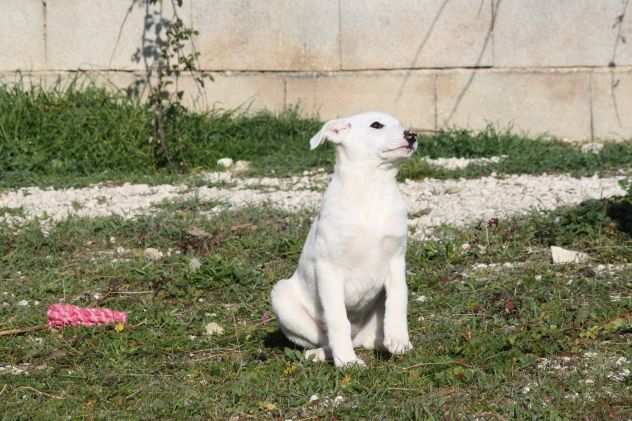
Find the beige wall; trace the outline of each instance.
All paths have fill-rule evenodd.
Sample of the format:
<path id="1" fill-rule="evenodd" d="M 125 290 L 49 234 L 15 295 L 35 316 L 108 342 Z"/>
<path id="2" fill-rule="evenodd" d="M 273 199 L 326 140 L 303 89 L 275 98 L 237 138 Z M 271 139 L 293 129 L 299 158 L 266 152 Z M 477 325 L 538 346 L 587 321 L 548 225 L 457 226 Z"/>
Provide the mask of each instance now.
<path id="1" fill-rule="evenodd" d="M 576 140 L 632 138 L 632 2 L 623 0 L 187 0 L 179 12 L 182 18 L 201 32 L 194 44 L 201 55 L 200 68 L 214 73 L 216 80 L 200 92 L 189 79 L 182 80 L 190 102 L 201 109 L 212 107 L 282 110 L 297 103 L 307 113 L 326 118 L 372 109 L 391 111 L 409 125 L 421 128 L 464 127 L 477 129 L 492 124 L 538 135 L 545 133 Z M 33 83 L 51 83 L 58 77 L 67 78 L 79 69 L 98 81 L 125 88 L 144 67 L 131 58 L 141 44 L 146 7 L 130 0 L 0 0 L 0 80 L 15 80 L 18 71 Z M 162 13 L 168 18 L 173 12 L 167 8 Z"/>

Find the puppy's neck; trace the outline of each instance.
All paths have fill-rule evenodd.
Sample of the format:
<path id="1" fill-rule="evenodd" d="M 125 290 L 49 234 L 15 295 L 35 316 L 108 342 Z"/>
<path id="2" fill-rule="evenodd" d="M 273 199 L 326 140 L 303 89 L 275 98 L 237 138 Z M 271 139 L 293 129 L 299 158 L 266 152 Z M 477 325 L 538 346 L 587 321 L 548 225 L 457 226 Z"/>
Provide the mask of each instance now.
<path id="1" fill-rule="evenodd" d="M 396 183 L 396 177 L 398 170 L 398 165 L 392 163 L 379 160 L 372 160 L 352 161 L 338 155 L 334 169 L 334 177 L 346 182 L 352 181 L 361 182 L 376 182 Z"/>

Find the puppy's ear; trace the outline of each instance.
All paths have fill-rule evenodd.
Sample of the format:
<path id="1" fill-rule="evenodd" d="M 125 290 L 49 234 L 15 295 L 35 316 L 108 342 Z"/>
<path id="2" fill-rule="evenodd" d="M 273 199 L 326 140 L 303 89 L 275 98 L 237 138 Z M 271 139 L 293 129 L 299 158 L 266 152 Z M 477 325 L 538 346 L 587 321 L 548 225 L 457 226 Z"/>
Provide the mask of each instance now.
<path id="1" fill-rule="evenodd" d="M 341 143 L 351 128 L 351 123 L 346 119 L 338 119 L 334 120 L 331 120 L 325 123 L 319 132 L 310 139 L 310 149 L 313 150 L 321 144 L 327 139 L 336 144 Z"/>

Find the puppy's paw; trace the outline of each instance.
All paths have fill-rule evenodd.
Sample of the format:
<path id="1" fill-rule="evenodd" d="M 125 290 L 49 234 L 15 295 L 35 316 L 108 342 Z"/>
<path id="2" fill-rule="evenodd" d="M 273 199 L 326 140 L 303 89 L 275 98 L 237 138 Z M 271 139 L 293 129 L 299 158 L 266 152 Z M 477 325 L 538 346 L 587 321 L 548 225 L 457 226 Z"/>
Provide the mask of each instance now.
<path id="1" fill-rule="evenodd" d="M 398 338 L 394 337 L 388 337 L 384 339 L 384 346 L 391 354 L 396 355 L 403 354 L 413 349 L 411 342 L 410 342 L 407 334 L 405 337 Z"/>
<path id="2" fill-rule="evenodd" d="M 366 367 L 366 363 L 361 359 L 356 357 L 354 359 L 344 360 L 339 359 L 335 358 L 334 360 L 335 364 L 336 367 L 341 368 L 345 368 L 358 367 L 362 368 Z"/>
<path id="3" fill-rule="evenodd" d="M 309 349 L 304 352 L 304 358 L 311 361 L 318 362 L 322 362 L 331 359 L 330 353 L 327 349 L 323 348 L 317 348 L 315 349 Z"/>

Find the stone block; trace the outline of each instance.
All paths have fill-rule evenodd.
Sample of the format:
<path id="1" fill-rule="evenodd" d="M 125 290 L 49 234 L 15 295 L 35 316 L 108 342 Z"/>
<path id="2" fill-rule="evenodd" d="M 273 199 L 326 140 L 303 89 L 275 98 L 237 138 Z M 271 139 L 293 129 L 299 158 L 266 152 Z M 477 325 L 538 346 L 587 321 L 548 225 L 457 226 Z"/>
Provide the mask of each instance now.
<path id="1" fill-rule="evenodd" d="M 592 103 L 595 138 L 603 140 L 632 140 L 632 87 L 632 71 L 597 71 L 592 74 Z"/>
<path id="2" fill-rule="evenodd" d="M 41 0 L 20 0 L 22 1 L 10 2 L 6 1 L 0 4 L 0 70 L 20 70 L 27 71 L 45 68 L 46 62 L 44 26 L 44 9 Z"/>
<path id="3" fill-rule="evenodd" d="M 342 68 L 347 69 L 374 69 L 448 67 L 465 67 L 488 66 L 492 64 L 492 0 L 399 0 L 395 2 L 387 0 L 369 0 L 365 1 L 341 1 L 341 38 Z"/>
<path id="4" fill-rule="evenodd" d="M 434 108 L 434 74 L 424 71 L 378 72 L 340 73 L 291 78 L 287 80 L 287 91 L 286 102 L 287 106 L 298 105 L 305 114 L 318 116 L 324 120 L 369 111 L 383 111 L 394 115 L 405 125 L 417 128 L 432 129 L 435 123 Z"/>
<path id="5" fill-rule="evenodd" d="M 180 86 L 185 92 L 184 104 L 197 111 L 216 110 L 228 110 L 239 109 L 245 111 L 259 111 L 264 109 L 277 112 L 284 111 L 284 80 L 280 77 L 274 75 L 246 74 L 235 75 L 227 74 L 214 74 L 214 81 L 205 80 L 204 87 L 200 87 L 191 77 L 187 76 L 182 79 Z"/>
<path id="6" fill-rule="evenodd" d="M 16 85 L 28 89 L 32 87 L 40 87 L 48 90 L 53 89 L 64 91 L 72 84 L 77 89 L 83 89 L 89 85 L 92 85 L 118 91 L 126 91 L 140 74 L 136 75 L 131 72 L 96 71 L 84 72 L 49 71 L 39 71 L 35 72 L 0 72 L 0 83 L 11 86 Z"/>
<path id="7" fill-rule="evenodd" d="M 502 67 L 606 66 L 612 61 L 619 65 L 632 65 L 632 42 L 624 42 L 623 37 L 627 40 L 632 40 L 632 7 L 628 7 L 626 18 L 619 24 L 619 18 L 624 12 L 627 2 L 623 1 L 569 0 L 496 0 L 497 8 L 494 36 L 494 66 Z"/>
<path id="8" fill-rule="evenodd" d="M 330 70 L 339 68 L 338 27 L 338 0 L 327 0 L 303 2 L 298 3 L 292 0 L 270 0 L 266 1 L 246 0 L 222 0 L 213 2 L 199 1 L 193 2 L 193 17 L 194 25 L 200 33 L 197 43 L 202 68 L 216 70 Z"/>
<path id="9" fill-rule="evenodd" d="M 184 91 L 183 104 L 197 111 L 240 109 L 244 111 L 259 111 L 264 109 L 277 112 L 284 111 L 284 81 L 281 77 L 273 75 L 249 74 L 234 75 L 222 73 L 214 75 L 214 81 L 205 80 L 205 85 L 202 89 L 196 84 L 191 76 L 185 74 L 178 82 L 178 88 Z M 126 92 L 142 74 L 131 72 L 109 71 L 90 71 L 86 72 L 28 72 L 21 74 L 13 72 L 0 72 L 0 83 L 10 85 L 19 84 L 25 87 L 38 86 L 48 89 L 56 88 L 62 90 L 66 89 L 71 82 L 80 89 L 88 85 L 93 85 L 115 91 Z M 145 98 L 148 91 L 140 91 L 140 95 Z"/>
<path id="10" fill-rule="evenodd" d="M 437 76 L 437 105 L 438 125 L 443 128 L 450 127 L 461 127 L 473 129 L 483 129 L 489 124 L 501 128 L 511 128 L 516 131 L 536 135 L 549 134 L 557 137 L 575 140 L 591 139 L 590 106 L 590 74 L 584 71 L 507 71 L 481 70 L 479 71 L 448 71 Z"/>
<path id="11" fill-rule="evenodd" d="M 144 69 L 144 64 L 142 59 L 143 51 L 148 57 L 152 43 L 156 36 L 156 24 L 150 25 L 145 29 L 146 24 L 173 19 L 173 9 L 167 1 L 161 13 L 158 6 L 146 6 L 141 2 L 133 2 L 129 0 L 53 0 L 47 2 L 48 69 L 55 70 L 95 69 Z M 176 10 L 187 26 L 191 24 L 190 1 Z M 134 57 L 140 52 L 140 61 Z M 143 38 L 148 41 L 143 48 Z"/>

